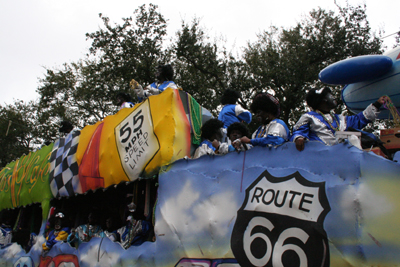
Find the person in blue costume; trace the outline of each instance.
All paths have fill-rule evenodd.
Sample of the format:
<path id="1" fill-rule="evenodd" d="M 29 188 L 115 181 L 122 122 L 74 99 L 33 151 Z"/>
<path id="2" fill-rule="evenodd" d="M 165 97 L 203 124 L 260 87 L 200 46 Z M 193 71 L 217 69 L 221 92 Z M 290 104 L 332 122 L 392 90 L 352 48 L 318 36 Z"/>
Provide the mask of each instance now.
<path id="1" fill-rule="evenodd" d="M 156 70 L 155 76 L 157 81 L 147 86 L 143 89 L 141 85 L 134 80 L 131 81 L 130 85 L 133 89 L 137 96 L 139 101 L 140 102 L 152 95 L 157 95 L 164 91 L 166 88 L 178 89 L 178 87 L 173 81 L 174 72 L 173 67 L 169 64 L 164 65 L 159 65 Z"/>
<path id="2" fill-rule="evenodd" d="M 240 144 L 250 144 L 254 146 L 275 146 L 280 145 L 289 140 L 290 136 L 290 132 L 288 127 L 282 120 L 278 119 L 280 112 L 280 108 L 279 101 L 275 97 L 270 94 L 266 93 L 261 93 L 256 95 L 250 107 L 251 111 L 255 114 L 256 119 L 262 124 L 253 134 L 251 139 L 244 137 L 240 138 L 240 142 L 235 143 L 234 146 L 238 148 Z"/>
<path id="3" fill-rule="evenodd" d="M 132 98 L 130 94 L 124 92 L 120 92 L 116 95 L 117 105 L 119 107 L 119 111 L 120 110 L 124 108 L 130 108 L 134 107 L 134 104 L 132 102 Z"/>
<path id="4" fill-rule="evenodd" d="M 229 139 L 231 144 L 225 143 L 221 143 L 218 150 L 220 154 L 226 154 L 230 152 L 239 151 L 244 151 L 250 149 L 252 146 L 249 144 L 242 144 L 236 148 L 232 145 L 236 142 L 240 142 L 240 138 L 244 137 L 245 136 L 249 137 L 250 135 L 249 131 L 247 127 L 244 123 L 238 122 L 234 122 L 228 127 L 227 131 L 227 135 Z"/>
<path id="5" fill-rule="evenodd" d="M 114 230 L 114 218 L 111 216 L 107 218 L 105 222 L 106 229 L 104 231 L 105 236 L 107 236 L 110 240 L 114 242 L 119 240 L 119 237 L 117 231 L 118 230 Z"/>
<path id="6" fill-rule="evenodd" d="M 337 103 L 333 96 L 330 88 L 326 87 L 319 89 L 310 89 L 306 96 L 306 102 L 313 110 L 304 114 L 303 114 L 297 123 L 295 124 L 293 134 L 291 139 L 296 145 L 297 150 L 301 151 L 304 150 L 305 144 L 308 141 L 318 141 L 323 143 L 326 145 L 333 145 L 338 143 L 338 140 L 335 136 L 336 131 L 346 131 L 348 128 L 361 129 L 371 122 L 374 121 L 379 113 L 379 109 L 386 100 L 386 96 L 382 96 L 374 103 L 369 105 L 364 111 L 352 116 L 348 116 L 333 114 L 332 110 L 337 107 Z"/>
<path id="7" fill-rule="evenodd" d="M 132 246 L 138 246 L 145 242 L 148 238 L 152 226 L 150 222 L 139 218 L 140 217 L 138 211 L 132 211 L 134 212 L 129 212 L 126 221 L 127 221 L 127 225 L 120 228 L 117 231 L 120 240 L 119 240 L 124 249 L 127 249 Z"/>
<path id="8" fill-rule="evenodd" d="M 68 236 L 70 233 L 70 228 L 64 226 L 64 222 L 65 216 L 62 212 L 57 212 L 55 216 L 54 229 L 50 232 L 46 238 L 46 242 L 42 244 L 43 251 L 48 251 L 58 242 L 68 241 L 67 240 Z"/>
<path id="9" fill-rule="evenodd" d="M 244 122 L 248 124 L 251 122 L 252 118 L 251 112 L 243 108 L 241 105 L 237 104 L 239 98 L 239 94 L 236 90 L 227 89 L 223 94 L 221 98 L 221 104 L 224 105 L 220 113 L 219 114 L 218 119 L 224 123 L 223 128 L 228 128 L 232 123 L 237 122 Z"/>
<path id="10" fill-rule="evenodd" d="M 83 242 L 88 242 L 94 237 L 106 237 L 103 230 L 99 224 L 98 225 L 99 220 L 99 216 L 97 211 L 93 211 L 89 213 L 88 218 L 88 223 L 83 225 L 78 226 L 75 230 L 72 230 L 70 235 L 68 237 L 67 241 L 70 243 L 75 245 L 75 246 L 79 245 Z"/>
<path id="11" fill-rule="evenodd" d="M 219 154 L 218 150 L 220 145 L 220 141 L 222 138 L 222 132 L 223 122 L 217 119 L 213 118 L 205 122 L 201 129 L 201 136 L 203 140 L 198 147 L 195 152 L 193 158 L 195 159 L 207 154 L 210 155 Z"/>
<path id="12" fill-rule="evenodd" d="M 3 220 L 2 218 L 2 223 L 0 227 L 0 248 L 3 248 L 8 245 L 11 244 L 12 240 L 12 231 L 10 214 L 7 212 L 3 212 L 2 214 Z"/>

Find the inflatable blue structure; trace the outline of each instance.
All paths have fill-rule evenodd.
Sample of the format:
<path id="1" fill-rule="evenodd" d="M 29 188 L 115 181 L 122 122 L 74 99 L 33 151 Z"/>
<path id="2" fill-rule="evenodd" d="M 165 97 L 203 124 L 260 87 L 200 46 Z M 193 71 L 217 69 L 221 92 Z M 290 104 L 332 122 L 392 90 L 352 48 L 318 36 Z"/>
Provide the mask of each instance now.
<path id="1" fill-rule="evenodd" d="M 388 95 L 397 109 L 400 109 L 400 46 L 395 49 L 388 51 L 382 55 L 372 55 L 355 57 L 340 61 L 333 64 L 322 70 L 319 75 L 321 81 L 328 84 L 345 85 L 342 91 L 342 98 L 345 105 L 354 113 L 358 113 L 364 110 L 369 104 L 375 102 L 381 95 Z M 386 119 L 390 118 L 390 111 L 382 111 L 379 117 L 381 119 Z"/>

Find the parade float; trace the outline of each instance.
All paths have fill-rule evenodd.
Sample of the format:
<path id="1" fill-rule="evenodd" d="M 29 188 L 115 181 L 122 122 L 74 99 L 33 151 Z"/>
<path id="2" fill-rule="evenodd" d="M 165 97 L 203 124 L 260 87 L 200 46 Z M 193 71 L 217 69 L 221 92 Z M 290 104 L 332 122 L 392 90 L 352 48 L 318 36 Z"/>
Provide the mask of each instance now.
<path id="1" fill-rule="evenodd" d="M 39 205 L 42 213 L 36 241 L 28 250 L 16 242 L 0 249 L 0 265 L 5 266 L 180 266 L 226 267 L 241 266 L 396 266 L 400 264 L 400 233 L 398 224 L 400 213 L 400 164 L 369 151 L 361 150 L 347 142 L 328 147 L 318 142 L 309 142 L 302 153 L 290 142 L 277 147 L 256 147 L 247 151 L 190 159 L 194 147 L 198 144 L 201 124 L 211 116 L 191 96 L 180 90 L 168 89 L 161 94 L 151 97 L 132 108 L 126 108 L 98 123 L 73 132 L 50 145 L 8 164 L 0 173 L 0 210 L 10 210 Z M 49 211 L 53 205 L 65 205 L 78 213 L 84 211 L 83 206 L 96 195 L 96 204 L 115 205 L 114 200 L 127 191 L 131 191 L 137 205 L 150 217 L 154 226 L 154 237 L 141 245 L 124 249 L 121 244 L 106 238 L 94 238 L 75 247 L 65 242 L 56 243 L 48 252 L 43 252 L 44 235 Z M 382 71 L 382 75 L 391 75 L 391 69 L 400 62 L 398 56 L 389 70 Z M 390 94 L 382 91 L 378 95 Z M 400 90 L 398 83 L 393 86 Z"/>

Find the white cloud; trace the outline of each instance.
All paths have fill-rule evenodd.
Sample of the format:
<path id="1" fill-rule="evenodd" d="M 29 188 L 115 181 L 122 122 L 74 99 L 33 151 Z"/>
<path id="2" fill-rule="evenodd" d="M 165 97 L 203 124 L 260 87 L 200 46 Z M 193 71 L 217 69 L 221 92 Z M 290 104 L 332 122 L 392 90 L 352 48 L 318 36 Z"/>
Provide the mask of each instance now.
<path id="1" fill-rule="evenodd" d="M 361 216 L 365 219 L 371 218 L 383 215 L 390 212 L 394 208 L 391 202 L 383 195 L 377 193 L 370 188 L 367 184 L 364 183 L 357 186 L 351 185 L 346 189 L 342 191 L 342 196 L 340 201 L 340 205 L 343 219 L 350 222 L 353 221 L 356 216 Z"/>
<path id="2" fill-rule="evenodd" d="M 81 261 L 89 266 L 94 267 L 94 266 L 98 267 L 102 267 L 115 266 L 117 263 L 120 257 L 119 253 L 112 253 L 102 250 L 99 251 L 99 245 L 97 244 L 95 245 L 94 245 L 89 249 L 87 253 L 83 254 L 80 255 L 80 261 Z M 92 259 L 98 259 L 98 254 L 100 253 L 101 255 L 101 260 L 102 261 L 98 262 L 97 261 Z"/>
<path id="3" fill-rule="evenodd" d="M 23 251 L 22 247 L 16 243 L 11 243 L 13 244 L 9 246 L 5 249 L 6 251 L 6 252 L 2 258 L 5 260 L 6 259 L 12 259 L 16 257 L 16 255 L 17 255 Z"/>
<path id="4" fill-rule="evenodd" d="M 360 184 L 358 192 L 358 197 L 361 204 L 363 214 L 366 219 L 381 216 L 390 212 L 394 209 L 393 205 L 388 199 L 385 195 L 379 194 L 374 191 L 366 184 Z"/>
<path id="5" fill-rule="evenodd" d="M 214 194 L 204 199 L 200 197 L 200 193 L 193 188 L 189 179 L 176 197 L 171 197 L 160 209 L 163 216 L 156 224 L 156 231 L 159 233 L 165 233 L 166 228 L 170 228 L 173 232 L 178 231 L 180 236 L 183 236 L 196 238 L 196 235 L 205 231 L 214 236 L 222 236 L 226 235 L 229 229 L 228 225 L 232 218 L 236 216 L 237 208 L 237 204 L 235 200 L 234 193 L 230 191 Z"/>
<path id="6" fill-rule="evenodd" d="M 193 224 L 198 224 L 203 225 L 203 227 L 209 226 L 211 231 L 214 235 L 218 235 L 222 236 L 226 235 L 229 229 L 228 226 L 229 223 L 236 214 L 237 210 L 237 205 L 234 196 L 234 192 L 230 191 L 226 192 L 212 195 L 207 199 L 200 203 L 194 207 L 194 213 Z"/>
<path id="7" fill-rule="evenodd" d="M 192 189 L 190 182 L 191 181 L 187 181 L 179 194 L 175 197 L 171 197 L 160 209 L 164 219 L 163 226 L 168 228 L 175 227 L 175 229 L 170 229 L 174 232 L 176 228 L 182 230 L 188 227 L 188 224 L 193 220 L 189 214 L 191 209 L 193 205 L 199 198 L 200 194 Z M 156 231 L 165 232 L 159 223 L 157 221 L 156 226 Z"/>

